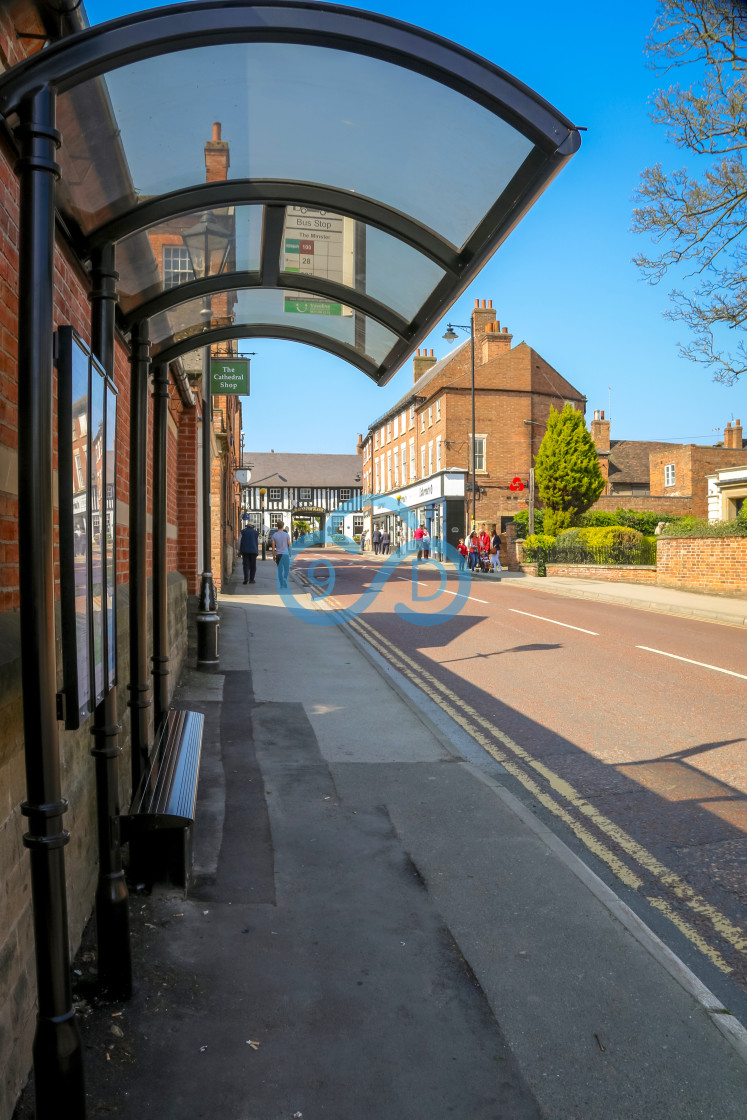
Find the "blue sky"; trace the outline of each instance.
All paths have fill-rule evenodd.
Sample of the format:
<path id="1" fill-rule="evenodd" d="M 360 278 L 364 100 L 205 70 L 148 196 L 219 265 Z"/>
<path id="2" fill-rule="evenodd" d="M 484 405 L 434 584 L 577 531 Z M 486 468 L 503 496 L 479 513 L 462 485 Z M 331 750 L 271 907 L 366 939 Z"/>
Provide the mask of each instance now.
<path id="1" fill-rule="evenodd" d="M 668 80 L 646 66 L 644 44 L 658 9 L 653 0 L 635 0 L 624 8 L 579 0 L 570 6 L 539 0 L 530 5 L 503 3 L 464 5 L 406 0 L 402 3 L 355 5 L 416 24 L 472 49 L 516 76 L 586 129 L 580 151 L 546 191 L 447 317 L 466 323 L 475 299 L 492 299 L 499 319 L 514 335 L 514 344 L 524 339 L 588 397 L 587 420 L 598 407 L 612 417 L 612 438 L 657 439 L 679 442 L 716 442 L 726 422 L 737 416 L 747 421 L 747 386 L 728 387 L 712 382 L 710 373 L 678 356 L 677 342 L 688 340 L 683 326 L 663 319 L 670 283 L 653 287 L 643 282 L 630 259 L 649 244 L 630 232 L 633 196 L 642 168 L 660 160 L 667 168 L 687 162 L 648 117 L 648 101 L 656 87 Z M 381 390 L 348 364 L 311 348 L 270 340 L 252 340 L 252 396 L 243 400 L 247 450 L 353 453 L 357 434 L 404 393 L 413 379 L 410 362 Z M 91 24 L 158 5 L 120 0 L 84 0 Z M 450 161 L 449 136 L 444 134 L 442 146 L 433 152 L 428 174 L 437 175 L 439 163 Z M 439 357 L 447 353 L 443 321 L 426 342 Z"/>

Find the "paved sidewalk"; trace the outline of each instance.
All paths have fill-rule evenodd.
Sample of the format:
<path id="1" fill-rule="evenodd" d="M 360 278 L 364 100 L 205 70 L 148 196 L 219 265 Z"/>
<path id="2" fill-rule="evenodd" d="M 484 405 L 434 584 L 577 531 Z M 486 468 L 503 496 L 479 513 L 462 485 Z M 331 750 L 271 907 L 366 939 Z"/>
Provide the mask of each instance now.
<path id="1" fill-rule="evenodd" d="M 132 898 L 137 991 L 130 1004 L 85 1007 L 83 1025 L 91 1116 L 260 1120 L 454 1120 L 690 1120 L 743 1120 L 747 1095 L 747 1034 L 607 887 L 506 790 L 498 764 L 477 768 L 412 708 L 341 629 L 298 620 L 283 604 L 274 585 L 275 565 L 259 563 L 256 585 L 221 596 L 220 674 L 183 673 L 176 705 L 197 708 L 207 715 L 195 834 L 196 880 L 187 899 L 165 889 Z M 300 584 L 294 584 L 296 598 L 319 618 Z"/>

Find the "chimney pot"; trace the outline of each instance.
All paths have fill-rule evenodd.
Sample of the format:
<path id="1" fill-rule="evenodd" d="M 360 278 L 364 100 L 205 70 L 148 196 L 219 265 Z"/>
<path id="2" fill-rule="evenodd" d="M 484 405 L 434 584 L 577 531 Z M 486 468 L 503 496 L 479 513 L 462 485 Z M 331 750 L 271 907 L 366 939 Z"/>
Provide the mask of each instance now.
<path id="1" fill-rule="evenodd" d="M 430 350 L 430 356 L 433 357 L 434 355 L 434 351 L 432 347 Z"/>
<path id="2" fill-rule="evenodd" d="M 740 426 L 741 428 L 741 421 L 739 418 L 736 421 L 736 425 L 734 426 Z"/>
<path id="3" fill-rule="evenodd" d="M 487 302 L 488 308 L 492 308 L 493 305 L 492 300 L 488 300 Z"/>
<path id="4" fill-rule="evenodd" d="M 508 328 L 504 326 L 503 329 L 503 333 L 506 334 L 508 333 Z"/>
<path id="5" fill-rule="evenodd" d="M 213 141 L 221 141 L 221 122 L 213 122 Z"/>
<path id="6" fill-rule="evenodd" d="M 418 346 L 416 353 L 417 356 L 420 356 L 420 349 Z"/>
<path id="7" fill-rule="evenodd" d="M 482 309 L 486 309 L 486 301 L 484 300 L 482 300 Z"/>
<path id="8" fill-rule="evenodd" d="M 594 420 L 599 422 L 600 418 L 600 411 L 595 409 L 594 414 Z"/>
<path id="9" fill-rule="evenodd" d="M 475 308 L 478 309 L 480 305 L 479 299 L 475 299 Z"/>

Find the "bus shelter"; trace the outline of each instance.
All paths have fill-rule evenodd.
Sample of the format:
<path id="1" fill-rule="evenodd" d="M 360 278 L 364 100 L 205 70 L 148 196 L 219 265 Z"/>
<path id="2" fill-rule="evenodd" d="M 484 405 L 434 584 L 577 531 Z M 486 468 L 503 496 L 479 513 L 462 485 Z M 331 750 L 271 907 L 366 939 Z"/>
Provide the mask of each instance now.
<path id="1" fill-rule="evenodd" d="M 99 809 L 99 973 L 111 990 L 126 996 L 130 983 L 127 892 L 117 832 L 119 754 L 114 700 L 118 683 L 131 690 L 132 780 L 147 756 L 150 691 L 157 711 L 167 708 L 165 453 L 168 365 L 188 352 L 227 340 L 275 337 L 323 348 L 383 386 L 423 340 L 581 144 L 578 130 L 545 100 L 500 68 L 451 42 L 404 23 L 360 10 L 293 0 L 179 3 L 81 30 L 54 43 L 0 76 L 0 112 L 17 145 L 20 206 L 19 281 L 19 552 L 28 830 L 36 944 L 38 1013 L 34 1053 L 39 1117 L 52 1116 L 64 1098 L 70 1115 L 84 1116 L 83 1059 L 72 1006 L 66 909 L 64 799 L 60 775 L 58 721 L 73 710 L 93 724 Z M 106 608 L 83 608 L 83 626 L 99 625 L 96 672 L 81 661 L 71 631 L 81 626 L 81 610 L 63 598 L 60 615 L 66 683 L 61 711 L 56 676 L 53 426 L 56 419 L 55 347 L 63 349 L 72 379 L 84 365 L 102 434 L 97 516 L 103 526 L 111 473 L 125 466 L 129 473 L 130 682 L 118 681 L 113 627 L 118 535 L 99 531 L 109 542 L 88 565 Z M 53 262 L 57 222 L 91 277 L 90 337 L 53 329 Z M 148 378 L 154 383 L 153 466 L 153 666 L 145 657 L 146 579 L 144 483 Z M 213 140 L 232 139 L 229 174 L 205 183 L 195 157 L 210 122 L 221 122 Z M 129 338 L 131 377 L 129 401 L 117 401 L 113 364 L 115 327 Z M 178 230 L 189 260 L 175 252 L 167 284 L 154 248 L 161 232 Z M 130 409 L 129 462 L 117 465 L 112 450 L 117 408 Z M 70 563 L 63 537 L 72 541 L 73 569 L 83 538 L 79 509 L 64 526 L 60 507 L 60 563 Z"/>

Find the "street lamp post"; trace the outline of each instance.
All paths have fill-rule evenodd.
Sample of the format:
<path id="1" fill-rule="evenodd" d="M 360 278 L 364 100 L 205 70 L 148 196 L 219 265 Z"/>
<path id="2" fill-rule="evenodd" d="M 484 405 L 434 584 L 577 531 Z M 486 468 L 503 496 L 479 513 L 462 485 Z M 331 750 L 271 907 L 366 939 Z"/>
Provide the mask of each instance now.
<path id="1" fill-rule="evenodd" d="M 262 487 L 259 492 L 260 496 L 261 526 L 261 557 L 264 562 L 266 559 L 266 546 L 265 537 L 264 514 L 264 501 L 266 492 L 266 488 Z"/>
<path id="2" fill-rule="evenodd" d="M 210 374 L 210 345 L 203 347 L 202 376 L 202 412 L 203 434 L 202 478 L 203 566 L 198 603 L 197 624 L 197 668 L 206 671 L 216 671 L 219 667 L 218 644 L 219 616 L 217 612 L 217 599 L 212 571 L 211 526 L 211 499 L 212 477 L 211 440 L 213 425 Z M 227 259 L 231 242 L 231 232 L 213 213 L 205 212 L 197 224 L 183 233 L 182 237 L 190 257 L 193 272 L 196 279 L 204 279 L 222 272 Z M 204 331 L 210 330 L 212 313 L 210 297 L 206 296 L 203 303 Z"/>
<path id="3" fill-rule="evenodd" d="M 475 373 L 474 350 L 474 337 L 473 322 L 468 325 L 448 323 L 446 331 L 442 338 L 451 344 L 457 339 L 455 327 L 469 333 L 470 341 L 471 406 L 472 421 L 471 448 L 472 500 L 472 508 L 471 531 L 475 530 L 476 520 L 476 454 L 475 415 Z"/>

